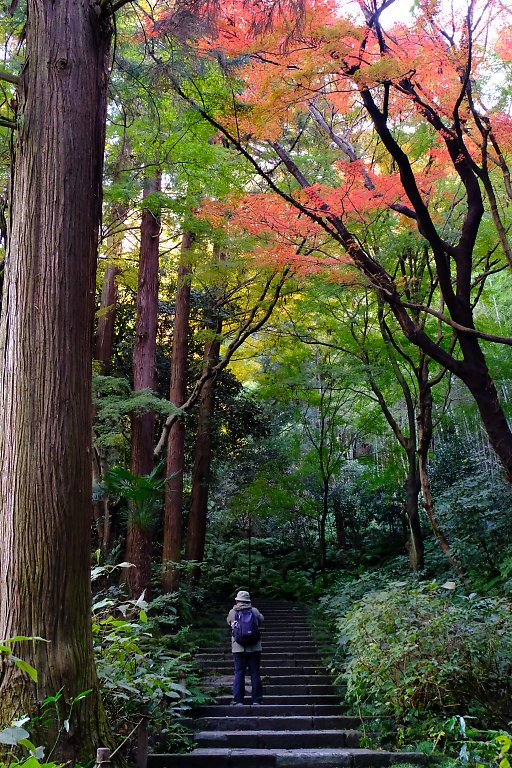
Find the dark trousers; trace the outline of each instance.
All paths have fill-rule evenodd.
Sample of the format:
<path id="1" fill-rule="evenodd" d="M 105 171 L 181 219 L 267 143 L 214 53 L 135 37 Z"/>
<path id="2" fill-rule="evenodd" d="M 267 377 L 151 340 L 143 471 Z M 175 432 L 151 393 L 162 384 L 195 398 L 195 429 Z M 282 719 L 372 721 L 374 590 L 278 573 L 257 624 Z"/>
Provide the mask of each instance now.
<path id="1" fill-rule="evenodd" d="M 234 668 L 233 698 L 236 703 L 243 703 L 245 692 L 245 676 L 247 668 L 251 677 L 252 695 L 251 694 L 252 703 L 261 703 L 263 694 L 260 672 L 261 651 L 255 651 L 253 652 L 233 652 Z"/>

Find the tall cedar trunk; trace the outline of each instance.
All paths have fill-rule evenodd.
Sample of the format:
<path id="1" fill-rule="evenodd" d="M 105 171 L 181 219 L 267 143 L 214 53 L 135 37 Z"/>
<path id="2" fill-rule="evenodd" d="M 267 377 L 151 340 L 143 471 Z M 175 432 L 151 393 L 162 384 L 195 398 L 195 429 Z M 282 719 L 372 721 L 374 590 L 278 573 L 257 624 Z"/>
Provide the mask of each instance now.
<path id="1" fill-rule="evenodd" d="M 7 723 L 13 717 L 34 712 L 40 702 L 62 689 L 62 703 L 90 688 L 92 692 L 74 707 L 69 732 L 62 732 L 52 760 L 90 761 L 96 746 L 106 742 L 107 728 L 100 700 L 92 650 L 90 574 L 91 465 L 91 367 L 97 238 L 100 219 L 110 25 L 84 0 L 29 0 L 26 33 L 27 57 L 19 88 L 19 112 L 9 240 L 0 332 L 2 366 L 0 386 L 0 638 L 18 635 L 41 636 L 50 642 L 18 642 L 15 652 L 38 669 L 38 684 L 14 666 L 3 662 L 0 678 L 0 722 Z M 51 744 L 58 725 L 54 722 L 42 726 L 34 741 Z"/>
<path id="2" fill-rule="evenodd" d="M 415 570 L 422 570 L 424 566 L 424 547 L 419 515 L 419 501 L 420 481 L 416 453 L 416 448 L 415 444 L 410 444 L 407 451 L 408 471 L 405 484 L 406 498 L 405 505 L 409 529 L 409 534 L 407 545 L 410 567 Z"/>
<path id="3" fill-rule="evenodd" d="M 192 478 L 191 502 L 188 523 L 185 556 L 187 560 L 202 563 L 204 555 L 207 518 L 207 508 L 210 479 L 212 436 L 212 420 L 214 409 L 215 378 L 211 378 L 206 381 L 201 392 Z M 216 338 L 211 342 L 207 342 L 205 349 L 205 368 L 209 369 L 218 362 L 220 349 L 220 338 Z M 200 566 L 196 565 L 192 571 L 192 583 L 198 583 L 200 578 Z M 217 328 L 217 336 L 221 334 L 221 326 L 220 321 Z"/>
<path id="4" fill-rule="evenodd" d="M 100 364 L 100 372 L 104 375 L 110 375 L 113 354 L 118 293 L 117 276 L 120 270 L 115 263 L 107 264 L 103 279 L 100 307 L 95 344 L 95 358 Z M 113 529 L 109 494 L 103 490 L 94 501 L 94 514 L 100 550 L 105 554 L 110 550 Z M 111 229 L 107 246 L 109 258 L 116 262 L 123 256 L 123 233 L 122 228 L 128 212 L 128 205 L 123 202 L 116 202 L 111 206 L 109 225 Z M 93 451 L 92 469 L 94 486 L 99 490 L 101 479 L 107 471 L 107 458 L 105 448 L 101 447 Z M 113 177 L 116 182 L 120 180 L 129 160 L 129 145 L 125 136 L 120 150 Z M 93 411 L 93 426 L 95 422 L 95 415 Z"/>
<path id="5" fill-rule="evenodd" d="M 158 282 L 160 217 L 153 204 L 143 209 L 141 225 L 141 236 L 136 313 L 135 342 L 133 354 L 133 382 L 134 390 L 155 388 L 156 343 L 158 308 Z M 129 511 L 126 552 L 126 560 L 136 567 L 127 569 L 127 581 L 132 597 L 138 598 L 145 589 L 148 598 L 151 585 L 152 521 L 141 517 L 137 509 L 133 507 Z M 150 411 L 132 413 L 131 424 L 131 472 L 139 476 L 149 475 L 153 468 L 153 456 L 155 436 L 155 413 Z M 160 177 L 148 179 L 144 187 L 144 198 L 159 192 L 161 187 Z"/>
<path id="6" fill-rule="evenodd" d="M 166 484 L 162 560 L 162 587 L 164 592 L 175 591 L 179 587 L 180 572 L 178 568 L 173 568 L 171 563 L 179 563 L 181 559 L 183 528 L 183 486 L 185 427 L 182 419 L 178 419 L 174 424 L 169 434 L 167 448 L 167 477 L 170 478 Z M 190 308 L 190 270 L 188 266 L 188 256 L 193 244 L 193 234 L 184 231 L 182 242 L 182 257 L 178 272 L 178 278 L 175 302 L 175 314 L 171 368 L 170 400 L 175 406 L 180 406 L 185 402 Z"/>
<path id="7" fill-rule="evenodd" d="M 129 209 L 128 205 L 124 202 L 116 201 L 111 205 L 109 217 L 109 235 L 107 241 L 107 252 L 110 262 L 106 267 L 103 279 L 99 320 L 98 318 L 95 351 L 95 359 L 101 363 L 101 372 L 107 376 L 110 372 L 113 352 L 114 334 L 118 294 L 116 278 L 120 270 L 116 263 L 122 258 L 123 250 L 123 228 Z M 127 168 L 131 163 L 129 142 L 125 135 L 122 143 L 114 169 L 113 178 L 114 182 L 120 182 Z"/>

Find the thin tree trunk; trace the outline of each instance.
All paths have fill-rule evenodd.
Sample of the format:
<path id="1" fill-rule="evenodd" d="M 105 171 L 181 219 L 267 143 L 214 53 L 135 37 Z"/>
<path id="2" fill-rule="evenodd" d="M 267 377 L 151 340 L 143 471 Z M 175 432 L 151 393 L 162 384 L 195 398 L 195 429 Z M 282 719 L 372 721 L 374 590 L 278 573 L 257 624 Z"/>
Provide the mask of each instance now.
<path id="1" fill-rule="evenodd" d="M 207 519 L 207 509 L 210 479 L 212 440 L 212 420 L 214 409 L 215 377 L 207 380 L 202 389 L 199 408 L 198 425 L 194 457 L 194 463 L 192 477 L 192 491 L 187 533 L 185 557 L 187 561 L 194 561 L 199 564 L 193 567 L 192 574 L 192 583 L 198 583 L 200 578 L 200 564 L 203 560 L 204 556 Z M 221 324 L 219 320 L 216 331 L 216 338 L 205 345 L 205 362 L 204 369 L 209 370 L 219 361 Z"/>
<path id="2" fill-rule="evenodd" d="M 102 492 L 93 499 L 93 514 L 99 547 L 104 554 L 108 551 L 108 547 L 110 535 L 110 515 L 108 499 L 108 494 Z M 99 453 L 93 447 L 92 454 L 92 478 L 93 488 L 97 494 L 101 484 L 101 480 L 103 473 L 103 467 L 102 460 Z"/>
<path id="3" fill-rule="evenodd" d="M 135 340 L 133 355 L 133 382 L 134 390 L 155 388 L 156 343 L 158 310 L 158 284 L 160 215 L 153 200 L 143 211 L 141 225 L 141 239 L 138 281 Z M 129 513 L 125 559 L 136 567 L 127 569 L 126 576 L 131 596 L 137 599 L 144 590 L 148 599 L 151 585 L 152 521 L 141 517 L 139 511 L 133 505 Z M 148 475 L 154 467 L 153 455 L 155 438 L 155 414 L 151 411 L 134 411 L 131 418 L 131 472 L 140 476 Z M 160 176 L 147 180 L 144 189 L 144 198 L 159 192 L 161 187 Z"/>
<path id="4" fill-rule="evenodd" d="M 172 564 L 181 562 L 181 555 L 183 531 L 183 477 L 185 461 L 184 453 L 185 431 L 183 419 L 178 419 L 174 424 L 168 436 L 167 453 L 167 475 L 169 479 L 166 484 L 162 560 L 162 587 L 164 592 L 175 591 L 179 587 L 180 573 L 179 568 L 173 568 Z M 171 368 L 170 400 L 175 406 L 180 406 L 185 402 L 190 308 L 190 269 L 188 265 L 189 257 L 193 244 L 193 235 L 189 232 L 184 232 L 182 240 L 182 256 L 179 268 L 175 304 L 175 314 Z"/>
<path id="5" fill-rule="evenodd" d="M 124 202 L 114 202 L 110 208 L 109 217 L 109 226 L 110 232 L 107 239 L 107 255 L 109 262 L 106 267 L 102 284 L 102 291 L 95 346 L 95 359 L 101 363 L 101 372 L 105 375 L 109 375 L 111 368 L 113 351 L 115 323 L 118 297 L 117 276 L 120 270 L 117 262 L 121 259 L 123 251 L 123 233 L 122 229 L 128 214 L 128 205 Z M 126 135 L 121 145 L 113 173 L 113 182 L 119 182 L 130 162 L 130 147 Z"/>
<path id="6" fill-rule="evenodd" d="M 116 314 L 117 296 L 118 295 L 116 278 L 119 271 L 118 267 L 114 265 L 108 265 L 105 271 L 100 307 L 100 315 L 98 320 L 98 324 L 95 357 L 101 364 L 101 371 L 105 376 L 110 373 L 113 349 L 115 318 Z"/>
<path id="7" fill-rule="evenodd" d="M 424 547 L 419 514 L 419 501 L 420 483 L 418 465 L 416 452 L 417 446 L 416 421 L 413 396 L 409 384 L 396 360 L 394 347 L 391 342 L 391 337 L 385 319 L 383 301 L 379 299 L 378 317 L 382 337 L 387 349 L 389 361 L 396 379 L 402 390 L 406 406 L 408 429 L 408 436 L 405 435 L 399 424 L 392 415 L 382 393 L 375 382 L 371 380 L 371 387 L 378 400 L 384 415 L 397 439 L 404 450 L 407 458 L 407 475 L 405 483 L 405 509 L 407 517 L 409 533 L 406 545 L 410 565 L 413 570 L 421 570 L 424 565 Z"/>
<path id="8" fill-rule="evenodd" d="M 424 566 L 424 547 L 419 514 L 419 501 L 420 481 L 416 455 L 416 448 L 415 444 L 411 444 L 408 451 L 408 472 L 405 485 L 406 495 L 406 509 L 409 531 L 409 535 L 407 543 L 407 547 L 410 567 L 414 570 L 422 570 Z"/>
<path id="9" fill-rule="evenodd" d="M 62 704 L 86 690 L 91 692 L 74 707 L 68 730 L 63 730 L 51 759 L 84 763 L 109 739 L 94 666 L 90 620 L 91 420 L 91 369 L 97 238 L 100 219 L 110 25 L 83 0 L 29 1 L 26 31 L 27 57 L 18 93 L 19 113 L 10 228 L 0 334 L 2 365 L 0 384 L 0 637 L 41 636 L 50 642 L 26 641 L 15 644 L 15 652 L 39 670 L 37 684 L 15 666 L 3 662 L 0 675 L 0 722 L 7 723 L 24 713 L 36 714 L 40 701 L 62 690 Z M 57 734 L 57 721 L 36 724 L 36 743 L 52 744 Z"/>
<path id="10" fill-rule="evenodd" d="M 320 547 L 320 567 L 324 584 L 326 581 L 326 574 L 325 574 L 327 562 L 326 524 L 329 510 L 328 506 L 329 498 L 329 481 L 327 477 L 324 477 L 322 487 L 322 510 L 319 527 Z"/>
<path id="11" fill-rule="evenodd" d="M 345 522 L 343 513 L 339 509 L 335 514 L 336 536 L 337 545 L 338 549 L 345 549 L 347 546 L 347 540 Z"/>
<path id="12" fill-rule="evenodd" d="M 432 396 L 431 387 L 429 383 L 428 358 L 423 357 L 418 370 L 419 376 L 417 415 L 418 439 L 418 463 L 423 502 L 425 510 L 435 537 L 441 550 L 446 556 L 458 575 L 464 577 L 464 571 L 459 560 L 451 554 L 449 543 L 439 523 L 431 491 L 430 477 L 428 471 L 428 454 L 432 438 L 433 427 L 432 420 Z"/>
<path id="13" fill-rule="evenodd" d="M 101 374 L 106 375 L 110 374 L 113 350 L 115 321 L 117 298 L 117 288 L 116 277 L 119 269 L 115 266 L 109 265 L 106 270 L 104 276 L 95 348 L 95 359 L 101 363 Z M 100 549 L 105 554 L 108 550 L 110 543 L 110 519 L 109 498 L 107 493 L 102 492 L 100 497 L 93 501 L 93 510 Z M 105 452 L 103 448 L 93 449 L 92 454 L 92 469 L 94 485 L 99 489 L 105 466 Z M 92 423 L 95 424 L 95 409 L 93 409 Z M 93 446 L 95 441 L 94 430 L 93 428 Z"/>

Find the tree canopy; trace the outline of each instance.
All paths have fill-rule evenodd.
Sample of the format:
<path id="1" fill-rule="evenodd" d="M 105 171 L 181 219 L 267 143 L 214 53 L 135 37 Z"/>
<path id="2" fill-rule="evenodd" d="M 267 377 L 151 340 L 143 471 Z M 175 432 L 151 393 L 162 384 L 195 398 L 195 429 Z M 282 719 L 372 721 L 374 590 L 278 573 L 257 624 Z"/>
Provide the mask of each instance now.
<path id="1" fill-rule="evenodd" d="M 103 693 L 132 685 L 143 713 L 149 705 L 150 663 L 140 691 L 132 678 L 117 679 L 110 641 L 134 649 L 154 603 L 155 637 L 162 642 L 167 621 L 180 632 L 203 590 L 237 589 L 241 572 L 269 593 L 312 598 L 381 564 L 390 581 L 397 557 L 410 578 L 453 578 L 465 590 L 510 590 L 510 486 L 512 475 L 510 328 L 511 285 L 512 9 L 502 0 L 418 0 L 410 10 L 402 0 L 359 0 L 341 5 L 329 0 L 147 3 L 30 0 L 2 12 L 3 62 L 0 77 L 0 231 L 2 296 L 0 326 L 0 517 L 1 523 L 0 636 L 17 647 L 4 646 L 0 691 L 0 720 L 7 725 L 53 701 L 57 715 L 51 723 L 38 719 L 41 738 L 55 743 L 58 760 L 87 760 L 95 746 L 113 743 L 108 721 L 123 695 Z M 152 700 L 160 723 L 164 697 L 189 695 L 167 656 L 164 688 Z M 427 613 L 437 610 L 421 586 L 382 608 L 404 612 L 416 597 Z M 354 658 L 349 685 L 364 687 Z M 357 616 L 346 624 L 358 649 Z M 90 592 L 91 552 L 99 569 Z M 130 730 L 125 709 L 114 727 Z"/>

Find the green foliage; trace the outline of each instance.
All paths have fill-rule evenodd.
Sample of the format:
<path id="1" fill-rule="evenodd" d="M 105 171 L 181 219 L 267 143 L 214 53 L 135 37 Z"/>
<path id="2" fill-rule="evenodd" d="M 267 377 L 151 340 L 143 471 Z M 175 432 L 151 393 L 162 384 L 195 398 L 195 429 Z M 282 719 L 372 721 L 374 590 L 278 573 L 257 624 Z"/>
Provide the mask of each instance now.
<path id="1" fill-rule="evenodd" d="M 319 607 L 321 611 L 327 613 L 336 620 L 348 613 L 352 607 L 369 594 L 386 589 L 390 582 L 396 582 L 408 572 L 406 556 L 389 561 L 384 567 L 370 569 L 360 566 L 357 573 L 353 570 L 339 574 L 335 582 L 319 600 Z"/>
<path id="2" fill-rule="evenodd" d="M 484 727 L 500 722 L 505 726 L 512 715 L 512 618 L 506 600 L 451 594 L 452 583 L 439 587 L 435 582 L 412 585 L 397 581 L 385 590 L 367 593 L 339 622 L 339 630 L 345 644 L 348 657 L 346 670 L 339 676 L 347 682 L 347 698 L 363 713 L 382 717 L 391 716 L 402 731 L 402 738 L 409 736 L 416 729 L 424 729 L 427 722 L 441 719 L 455 709 L 469 713 Z"/>
<path id="3" fill-rule="evenodd" d="M 512 736 L 505 731 L 483 730 L 473 725 L 473 718 L 458 716 L 453 716 L 447 722 L 444 728 L 438 732 L 433 732 L 433 755 L 441 751 L 444 755 L 451 754 L 457 757 L 445 757 L 442 763 L 443 768 L 454 768 L 458 766 L 468 766 L 468 768 L 510 768 L 512 749 Z"/>
<path id="4" fill-rule="evenodd" d="M 474 445 L 474 439 L 457 434 L 445 439 L 438 447 L 432 462 L 431 477 L 438 519 L 450 543 L 451 550 L 471 576 L 471 582 L 476 591 L 490 591 L 499 589 L 501 593 L 512 594 L 512 493 L 512 489 L 498 468 L 484 461 Z"/>
<path id="5" fill-rule="evenodd" d="M 19 766 L 27 766 L 31 768 L 57 768 L 58 764 L 50 761 L 62 737 L 70 731 L 75 705 L 87 696 L 91 691 L 84 691 L 69 700 L 64 699 L 63 690 L 59 690 L 55 695 L 46 697 L 37 707 L 37 713 L 26 715 L 12 722 L 10 726 L 0 731 L 0 744 L 11 747 L 8 764 L 11 768 Z M 53 745 L 48 750 L 42 746 L 37 746 L 30 738 L 29 728 L 38 732 L 43 732 L 49 728 L 55 733 Z M 4 767 L 5 763 L 0 762 L 0 768 Z"/>
<path id="6" fill-rule="evenodd" d="M 34 636 L 23 636 L 19 635 L 17 636 L 0 641 L 0 654 L 8 663 L 12 663 L 24 672 L 36 683 L 38 678 L 37 670 L 31 665 L 13 653 L 11 646 L 12 644 L 20 642 L 28 641 L 49 642 L 42 637 Z"/>
<path id="7" fill-rule="evenodd" d="M 164 416 L 182 413 L 169 401 L 158 397 L 149 390 L 142 390 L 132 391 L 129 383 L 126 379 L 94 374 L 93 379 L 93 384 L 95 416 L 95 443 L 97 447 L 107 447 L 120 446 L 126 438 L 123 433 L 128 429 L 127 417 L 132 413 L 138 411 L 153 411 Z"/>
<path id="8" fill-rule="evenodd" d="M 29 755 L 21 759 L 17 758 L 10 759 L 8 763 L 0 762 L 0 768 L 18 768 L 18 766 L 22 766 L 25 768 L 59 768 L 60 764 L 53 762 L 47 762 L 43 759 L 39 759 L 34 755 L 29 754 Z"/>
<path id="9" fill-rule="evenodd" d="M 46 761 L 43 757 L 39 757 L 35 754 L 30 753 L 25 756 L 20 756 L 22 757 L 14 756 L 10 757 L 8 762 L 4 762 L 0 761 L 0 768 L 18 768 L 22 766 L 25 768 L 61 768 L 62 764 Z"/>
<path id="10" fill-rule="evenodd" d="M 309 601 L 319 596 L 325 587 L 317 577 L 319 573 L 315 552 L 308 553 L 292 547 L 289 542 L 278 542 L 276 537 L 263 538 L 257 535 L 251 538 L 250 551 L 248 538 L 245 531 L 235 530 L 236 537 L 228 541 L 218 541 L 213 535 L 208 541 L 208 557 L 205 576 L 210 594 L 228 595 L 235 592 L 242 582 L 257 594 L 270 598 Z"/>
<path id="11" fill-rule="evenodd" d="M 161 466 L 155 467 L 149 475 L 141 476 L 136 475 L 124 467 L 116 466 L 107 471 L 103 479 L 103 484 L 108 493 L 125 499 L 129 504 L 131 509 L 133 522 L 140 527 L 151 528 L 154 524 L 157 512 L 160 507 L 162 496 L 167 478 L 161 476 Z"/>
<path id="12" fill-rule="evenodd" d="M 61 698 L 61 693 L 42 702 L 38 716 L 31 718 L 27 716 L 14 720 L 11 724 L 0 731 L 0 744 L 12 748 L 8 764 L 0 762 L 0 768 L 4 768 L 7 765 L 15 768 L 22 765 L 28 768 L 57 768 L 57 764 L 44 760 L 45 750 L 42 746 L 37 746 L 30 741 L 30 732 L 24 727 L 30 721 L 35 724 L 47 716 L 54 699 Z M 37 670 L 27 662 L 12 653 L 11 644 L 28 641 L 48 642 L 42 638 L 35 636 L 16 636 L 0 642 L 0 653 L 5 663 L 10 663 L 15 665 L 37 683 L 38 677 Z M 71 716 L 74 703 L 84 696 L 86 692 L 70 702 L 67 720 L 64 721 L 59 729 L 59 735 L 65 729 L 69 730 L 69 720 Z"/>
<path id="13" fill-rule="evenodd" d="M 189 707 L 194 698 L 199 696 L 189 654 L 179 649 L 180 639 L 178 634 L 163 639 L 158 637 L 155 630 L 156 622 L 149 617 L 150 606 L 140 597 L 138 601 L 124 600 L 113 590 L 109 590 L 106 596 L 93 604 L 93 635 L 98 674 L 109 719 L 115 732 L 121 734 L 129 733 L 141 718 L 148 720 L 150 737 L 172 741 L 174 737 L 182 744 L 184 734 L 175 729 L 173 723 L 177 713 Z"/>
<path id="14" fill-rule="evenodd" d="M 399 534 L 401 521 L 402 503 L 401 473 L 403 469 L 395 462 L 391 462 L 380 471 L 370 462 L 359 460 L 347 462 L 342 468 L 338 475 L 335 489 L 333 493 L 333 501 L 336 511 L 343 516 L 348 537 L 351 542 L 365 548 L 364 559 L 368 562 L 383 558 L 383 547 L 386 554 L 384 560 L 389 558 L 391 542 L 388 533 L 401 548 L 401 540 Z"/>

